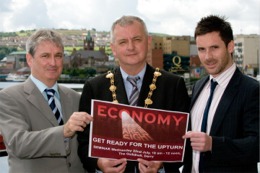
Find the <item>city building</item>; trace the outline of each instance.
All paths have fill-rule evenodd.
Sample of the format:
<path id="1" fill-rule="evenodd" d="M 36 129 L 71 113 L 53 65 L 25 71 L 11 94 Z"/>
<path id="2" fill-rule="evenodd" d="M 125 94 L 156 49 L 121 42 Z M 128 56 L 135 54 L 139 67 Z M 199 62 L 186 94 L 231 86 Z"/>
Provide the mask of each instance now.
<path id="1" fill-rule="evenodd" d="M 163 53 L 166 54 L 170 54 L 174 52 L 181 56 L 189 56 L 190 54 L 190 43 L 191 37 L 189 36 L 167 36 L 163 37 Z"/>
<path id="2" fill-rule="evenodd" d="M 186 73 L 189 68 L 189 64 L 190 58 L 189 59 L 190 53 L 190 36 L 167 36 L 152 35 L 152 49 L 151 51 L 153 52 L 152 57 L 153 61 L 150 63 L 153 67 L 154 65 L 159 63 L 161 67 L 159 68 L 163 68 L 163 69 L 174 73 L 181 74 Z M 162 55 L 160 59 L 155 59 L 161 52 Z"/>
<path id="3" fill-rule="evenodd" d="M 260 45 L 260 36 L 255 34 L 247 35 L 239 34 L 241 35 L 236 35 L 234 41 L 235 39 L 235 44 L 234 59 L 239 69 L 246 74 L 250 75 L 255 77 L 258 73 L 259 75 L 259 71 Z"/>
<path id="4" fill-rule="evenodd" d="M 194 38 L 190 36 L 172 36 L 164 34 L 155 34 L 151 33 L 152 41 L 147 58 L 147 62 L 154 67 L 158 67 L 171 72 L 183 75 L 183 73 L 189 74 L 189 77 L 199 78 L 206 74 L 204 67 L 202 66 L 198 57 L 196 44 Z M 64 45 L 70 48 L 74 48 L 74 51 L 65 52 L 64 63 L 64 68 L 82 68 L 89 67 L 97 69 L 97 73 L 103 72 L 116 66 L 117 64 L 114 59 L 111 49 L 109 48 L 110 40 L 110 32 L 98 32 L 94 30 L 88 30 L 84 29 L 82 30 L 58 30 L 63 36 Z M 234 39 L 235 43 L 234 60 L 241 71 L 248 75 L 255 76 L 259 73 L 259 52 L 260 36 L 255 34 L 247 35 L 240 34 L 242 35 L 235 35 Z M 26 63 L 25 52 L 19 52 L 14 52 L 6 56 L 0 64 L 0 73 L 4 74 L 17 71 L 27 72 L 28 66 Z M 12 46 L 19 47 L 20 50 L 24 50 L 25 42 L 30 34 L 28 32 L 25 36 L 19 37 L 17 35 L 0 38 L 0 42 L 5 46 Z"/>
<path id="5" fill-rule="evenodd" d="M 106 55 L 105 50 L 105 46 L 99 46 L 98 50 L 94 50 L 95 46 L 95 41 L 91 35 L 89 30 L 87 35 L 83 41 L 83 49 L 77 50 L 74 49 L 72 53 L 69 57 L 70 60 L 69 67 L 78 68 L 91 68 L 95 69 L 97 73 L 103 73 L 107 71 L 107 70 L 111 68 L 111 64 L 109 61 L 109 57 Z"/>
<path id="6" fill-rule="evenodd" d="M 15 72 L 19 70 L 20 69 L 25 69 L 23 68 L 28 67 L 26 60 L 26 52 L 24 51 L 16 51 L 18 52 L 13 52 L 6 56 L 5 67 L 6 71 L 11 72 Z"/>

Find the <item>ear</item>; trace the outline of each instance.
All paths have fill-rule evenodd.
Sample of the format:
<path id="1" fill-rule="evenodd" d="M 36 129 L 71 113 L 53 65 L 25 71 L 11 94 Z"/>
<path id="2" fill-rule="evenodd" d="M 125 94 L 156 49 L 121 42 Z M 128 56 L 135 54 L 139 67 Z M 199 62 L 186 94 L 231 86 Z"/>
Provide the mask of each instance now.
<path id="1" fill-rule="evenodd" d="M 116 56 L 116 49 L 113 43 L 110 43 L 110 47 L 115 58 L 116 58 L 117 54 Z"/>
<path id="2" fill-rule="evenodd" d="M 234 40 L 231 40 L 228 44 L 228 51 L 229 53 L 233 53 L 234 51 Z"/>
<path id="3" fill-rule="evenodd" d="M 148 35 L 147 40 L 148 45 L 147 43 L 148 46 L 148 50 L 150 50 L 152 47 L 152 36 L 150 35 Z"/>
<path id="4" fill-rule="evenodd" d="M 150 35 L 148 35 L 148 44 L 149 46 L 152 42 L 152 36 Z"/>
<path id="5" fill-rule="evenodd" d="M 26 56 L 26 60 L 28 65 L 31 67 L 32 65 L 33 58 L 31 54 L 27 53 Z"/>

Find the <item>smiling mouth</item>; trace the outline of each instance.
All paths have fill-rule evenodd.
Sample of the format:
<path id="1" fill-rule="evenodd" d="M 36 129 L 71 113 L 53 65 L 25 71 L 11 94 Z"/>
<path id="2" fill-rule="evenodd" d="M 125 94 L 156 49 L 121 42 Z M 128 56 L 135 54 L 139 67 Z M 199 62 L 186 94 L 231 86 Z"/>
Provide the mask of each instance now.
<path id="1" fill-rule="evenodd" d="M 136 55 L 134 54 L 129 54 L 125 56 L 131 57 Z"/>
<path id="2" fill-rule="evenodd" d="M 134 56 L 138 54 L 134 52 L 133 52 L 129 52 L 125 55 L 128 56 Z"/>
<path id="3" fill-rule="evenodd" d="M 207 61 L 206 66 L 211 67 L 215 66 L 216 64 L 216 62 L 208 62 Z"/>
<path id="4" fill-rule="evenodd" d="M 48 72 L 57 72 L 57 69 L 49 69 Z"/>
<path id="5" fill-rule="evenodd" d="M 215 69 L 216 65 L 214 64 L 208 64 L 205 66 L 209 69 Z"/>

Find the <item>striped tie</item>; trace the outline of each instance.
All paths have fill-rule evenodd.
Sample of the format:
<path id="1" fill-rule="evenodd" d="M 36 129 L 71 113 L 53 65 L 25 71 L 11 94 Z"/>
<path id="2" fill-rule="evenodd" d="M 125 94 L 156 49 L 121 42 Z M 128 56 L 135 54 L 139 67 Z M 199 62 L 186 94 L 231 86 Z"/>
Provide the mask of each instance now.
<path id="1" fill-rule="evenodd" d="M 139 93 L 137 85 L 137 81 L 141 78 L 139 76 L 135 77 L 131 77 L 129 76 L 128 75 L 127 80 L 132 84 L 133 88 L 129 98 L 129 104 L 135 106 L 137 105 L 138 97 L 139 97 Z"/>
<path id="2" fill-rule="evenodd" d="M 45 91 L 47 95 L 48 99 L 48 103 L 51 108 L 53 113 L 54 113 L 55 116 L 58 121 L 59 126 L 60 125 L 63 125 L 63 121 L 59 111 L 55 103 L 54 94 L 55 94 L 55 90 L 53 89 L 45 89 Z"/>

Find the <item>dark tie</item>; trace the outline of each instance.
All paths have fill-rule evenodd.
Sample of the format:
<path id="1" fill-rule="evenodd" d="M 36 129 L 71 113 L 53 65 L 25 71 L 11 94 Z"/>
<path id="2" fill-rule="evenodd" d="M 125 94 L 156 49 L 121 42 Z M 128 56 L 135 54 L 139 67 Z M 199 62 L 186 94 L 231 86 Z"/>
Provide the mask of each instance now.
<path id="1" fill-rule="evenodd" d="M 59 125 L 63 125 L 63 121 L 59 111 L 55 103 L 54 94 L 55 94 L 55 90 L 53 89 L 45 89 L 45 91 L 47 95 L 48 99 L 48 103 L 52 110 L 52 111 L 54 114 L 57 120 Z"/>
<path id="2" fill-rule="evenodd" d="M 133 87 L 132 91 L 129 98 L 129 104 L 135 106 L 137 105 L 138 97 L 139 97 L 139 93 L 137 85 L 137 81 L 141 78 L 137 76 L 138 77 L 132 77 L 128 76 L 127 79 L 132 85 Z"/>
<path id="3" fill-rule="evenodd" d="M 212 78 L 210 88 L 210 95 L 207 102 L 204 112 L 203 117 L 201 128 L 202 133 L 203 132 L 206 132 L 207 128 L 207 124 L 208 116 L 209 111 L 213 96 L 214 92 L 215 89 L 218 84 L 215 80 L 214 82 Z"/>
<path id="4" fill-rule="evenodd" d="M 218 84 L 217 82 L 212 79 L 211 78 L 210 91 L 210 95 L 207 102 L 204 112 L 203 117 L 201 128 L 201 132 L 205 132 L 205 134 L 207 129 L 207 125 L 208 115 L 209 111 L 213 96 L 214 92 L 215 89 Z M 204 169 L 204 159 L 203 157 L 204 153 L 200 153 L 199 170 L 200 173 L 205 172 L 203 171 Z"/>

